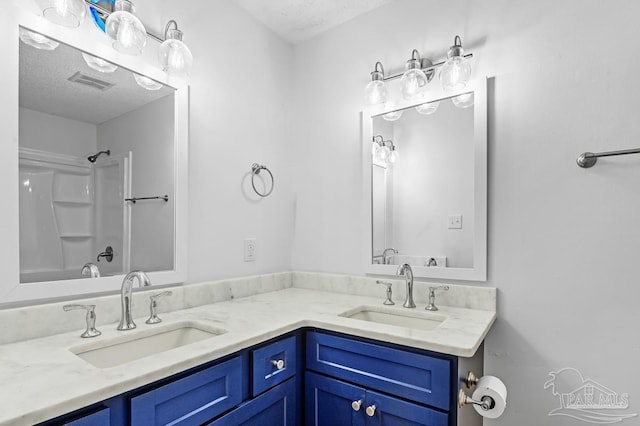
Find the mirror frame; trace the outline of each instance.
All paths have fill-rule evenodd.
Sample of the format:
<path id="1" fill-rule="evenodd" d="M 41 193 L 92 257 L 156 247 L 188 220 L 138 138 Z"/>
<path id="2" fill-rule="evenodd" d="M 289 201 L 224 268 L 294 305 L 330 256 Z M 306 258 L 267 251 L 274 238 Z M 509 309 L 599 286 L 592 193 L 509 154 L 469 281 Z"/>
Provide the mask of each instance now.
<path id="1" fill-rule="evenodd" d="M 143 56 L 136 57 L 123 55 L 112 49 L 109 39 L 90 23 L 84 22 L 79 28 L 70 29 L 55 25 L 44 19 L 35 5 L 19 5 L 14 3 L 6 6 L 0 19 L 0 49 L 6 56 L 0 71 L 0 91 L 2 98 L 0 105 L 0 114 L 3 118 L 3 126 L 0 130 L 0 168 L 8 179 L 0 179 L 0 187 L 6 207 L 0 214 L 0 232 L 4 243 L 0 247 L 0 266 L 3 273 L 0 282 L 0 306 L 17 302 L 21 302 L 119 291 L 125 274 L 108 277 L 26 283 L 20 284 L 19 247 L 19 197 L 18 193 L 19 105 L 19 26 L 45 35 L 58 41 L 95 56 L 101 57 L 133 72 L 145 75 L 175 89 L 174 95 L 175 105 L 174 182 L 175 188 L 174 205 L 174 269 L 148 273 L 153 286 L 183 283 L 187 280 L 188 158 L 189 87 L 185 80 L 165 75 L 156 62 L 157 44 L 150 41 Z"/>
<path id="2" fill-rule="evenodd" d="M 429 85 L 425 97 L 417 101 L 398 100 L 394 103 L 388 102 L 384 105 L 370 107 L 361 112 L 362 130 L 363 200 L 362 204 L 363 218 L 363 260 L 365 273 L 376 275 L 396 275 L 398 265 L 372 264 L 373 225 L 372 220 L 372 189 L 371 146 L 373 134 L 373 118 L 392 111 L 409 108 L 425 103 L 451 98 L 464 93 L 474 92 L 474 130 L 473 137 L 474 159 L 474 237 L 473 254 L 474 264 L 472 268 L 446 268 L 412 266 L 414 277 L 427 278 L 479 281 L 486 281 L 487 275 L 487 80 L 485 76 L 471 82 L 464 89 L 445 93 L 435 78 Z"/>

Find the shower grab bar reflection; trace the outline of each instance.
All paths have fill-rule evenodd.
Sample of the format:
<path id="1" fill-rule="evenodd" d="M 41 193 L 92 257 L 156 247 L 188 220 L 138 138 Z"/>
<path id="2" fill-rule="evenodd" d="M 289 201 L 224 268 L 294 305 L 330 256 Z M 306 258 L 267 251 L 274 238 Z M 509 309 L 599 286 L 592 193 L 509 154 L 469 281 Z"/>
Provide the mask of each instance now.
<path id="1" fill-rule="evenodd" d="M 640 154 L 640 148 L 636 149 L 631 149 L 614 151 L 602 152 L 598 153 L 584 152 L 578 157 L 576 161 L 578 165 L 583 168 L 589 168 L 596 164 L 598 157 L 604 157 L 621 155 L 634 154 Z"/>
<path id="2" fill-rule="evenodd" d="M 143 200 L 163 200 L 167 203 L 169 199 L 168 195 L 163 195 L 165 196 L 142 197 L 138 197 L 126 198 L 123 200 L 130 202 L 134 204 L 138 201 Z"/>

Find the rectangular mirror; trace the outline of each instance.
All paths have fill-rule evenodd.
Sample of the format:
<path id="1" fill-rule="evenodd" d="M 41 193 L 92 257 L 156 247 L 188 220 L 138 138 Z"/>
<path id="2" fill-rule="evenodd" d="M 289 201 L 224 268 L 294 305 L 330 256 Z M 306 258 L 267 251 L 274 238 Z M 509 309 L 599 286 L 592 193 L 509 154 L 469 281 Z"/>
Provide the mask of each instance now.
<path id="1" fill-rule="evenodd" d="M 103 59 L 85 48 L 81 49 L 49 36 L 56 48 L 42 49 L 28 41 L 44 37 L 46 29 L 20 26 L 19 30 L 18 57 L 18 147 L 15 159 L 18 165 L 16 184 L 18 191 L 19 283 L 4 284 L 5 295 L 0 302 L 104 292 L 119 289 L 124 274 L 134 269 L 148 272 L 154 285 L 184 282 L 186 224 L 184 220 L 186 207 L 186 192 L 188 88 L 182 83 L 176 84 L 156 75 L 151 78 L 120 65 L 113 58 Z"/>
<path id="2" fill-rule="evenodd" d="M 398 265 L 409 263 L 416 277 L 486 281 L 486 80 L 459 92 L 446 95 L 438 90 L 418 102 L 405 101 L 392 107 L 373 108 L 363 113 L 363 157 L 365 173 L 364 177 L 366 240 L 365 268 L 368 273 L 376 274 L 395 275 Z"/>

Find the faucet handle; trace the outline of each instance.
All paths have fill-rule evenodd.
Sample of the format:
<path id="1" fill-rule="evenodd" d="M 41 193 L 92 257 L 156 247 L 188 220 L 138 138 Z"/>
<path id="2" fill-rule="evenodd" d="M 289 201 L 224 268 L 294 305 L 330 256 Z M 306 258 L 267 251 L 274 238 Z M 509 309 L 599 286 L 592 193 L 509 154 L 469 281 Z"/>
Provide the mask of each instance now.
<path id="1" fill-rule="evenodd" d="M 390 282 L 383 281 L 377 280 L 376 283 L 379 284 L 385 285 L 387 287 L 386 294 L 386 300 L 382 303 L 385 305 L 395 305 L 395 304 L 392 299 L 392 283 Z"/>
<path id="2" fill-rule="evenodd" d="M 82 338 L 88 338 L 95 337 L 101 335 L 101 332 L 95 328 L 95 323 L 96 319 L 95 310 L 96 305 L 69 304 L 63 306 L 63 310 L 66 311 L 81 309 L 86 309 L 86 330 L 79 336 Z"/>
<path id="3" fill-rule="evenodd" d="M 439 309 L 438 308 L 435 304 L 435 291 L 437 290 L 448 291 L 450 286 L 446 285 L 440 285 L 442 286 L 429 287 L 429 294 L 428 292 L 429 300 L 428 304 L 425 308 L 425 310 L 432 311 L 436 311 Z"/>
<path id="4" fill-rule="evenodd" d="M 166 291 L 150 296 L 150 317 L 144 323 L 151 324 L 157 324 L 163 321 L 157 316 L 157 300 L 162 297 L 172 295 L 172 291 Z"/>

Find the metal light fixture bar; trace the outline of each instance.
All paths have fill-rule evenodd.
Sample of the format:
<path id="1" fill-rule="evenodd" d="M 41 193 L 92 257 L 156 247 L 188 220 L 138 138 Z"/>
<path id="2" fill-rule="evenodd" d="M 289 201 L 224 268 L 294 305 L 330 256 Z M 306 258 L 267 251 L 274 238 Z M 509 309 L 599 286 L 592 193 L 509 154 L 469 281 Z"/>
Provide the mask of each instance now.
<path id="1" fill-rule="evenodd" d="M 446 60 L 424 67 L 420 68 L 426 73 L 431 71 L 435 71 L 439 67 L 445 64 Z M 404 74 L 404 72 L 397 74 L 387 77 L 385 77 L 381 80 L 385 82 L 401 78 Z M 473 54 L 469 53 L 462 56 L 466 59 L 472 58 Z M 422 61 L 426 61 L 429 62 L 429 60 L 425 58 L 422 58 Z"/>
<path id="2" fill-rule="evenodd" d="M 85 3 L 89 6 L 97 10 L 99 14 L 105 18 L 107 18 L 113 11 L 106 8 L 101 5 L 94 3 L 90 0 L 84 0 Z M 159 37 L 147 31 L 146 34 L 151 38 L 161 43 L 165 41 L 165 39 Z"/>

